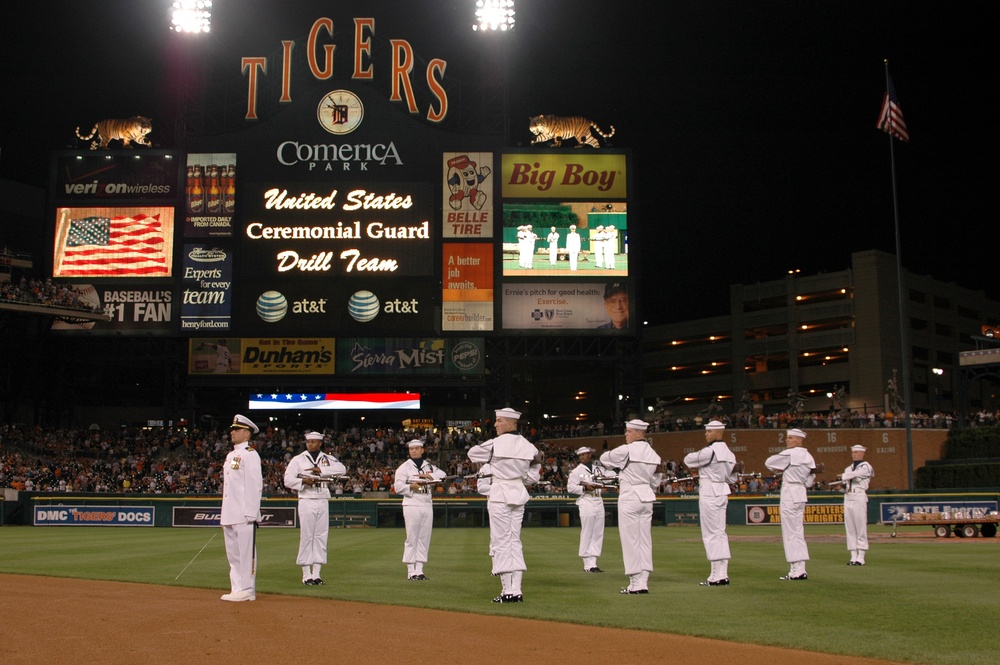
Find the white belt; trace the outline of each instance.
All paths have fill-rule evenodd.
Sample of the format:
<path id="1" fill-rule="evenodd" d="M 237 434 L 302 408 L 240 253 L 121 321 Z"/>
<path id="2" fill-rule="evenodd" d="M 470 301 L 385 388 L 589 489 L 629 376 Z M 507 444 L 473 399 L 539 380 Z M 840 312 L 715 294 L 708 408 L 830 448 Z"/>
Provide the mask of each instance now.
<path id="1" fill-rule="evenodd" d="M 853 489 L 848 490 L 849 493 L 859 493 L 863 494 L 867 491 L 865 489 L 855 488 Z"/>

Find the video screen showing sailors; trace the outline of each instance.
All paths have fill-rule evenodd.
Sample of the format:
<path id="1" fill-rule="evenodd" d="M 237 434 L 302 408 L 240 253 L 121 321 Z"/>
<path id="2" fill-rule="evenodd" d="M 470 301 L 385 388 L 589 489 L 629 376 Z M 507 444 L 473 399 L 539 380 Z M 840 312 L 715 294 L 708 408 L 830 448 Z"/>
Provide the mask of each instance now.
<path id="1" fill-rule="evenodd" d="M 608 203 L 576 202 L 558 203 L 504 203 L 502 236 L 503 276 L 541 276 L 580 277 L 587 280 L 597 277 L 626 277 L 628 273 L 628 230 L 626 204 L 622 202 Z"/>

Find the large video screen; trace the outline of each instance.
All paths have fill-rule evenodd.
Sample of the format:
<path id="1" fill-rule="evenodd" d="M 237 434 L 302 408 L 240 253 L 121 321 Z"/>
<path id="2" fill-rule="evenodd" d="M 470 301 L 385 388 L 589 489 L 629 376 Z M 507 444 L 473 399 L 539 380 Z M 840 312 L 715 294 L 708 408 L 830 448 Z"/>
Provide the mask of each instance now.
<path id="1" fill-rule="evenodd" d="M 174 227 L 174 207 L 131 206 L 127 207 L 60 207 L 56 209 L 53 272 L 54 277 L 74 278 L 125 277 L 150 278 L 172 276 Z"/>
<path id="2" fill-rule="evenodd" d="M 502 247 L 503 277 L 563 277 L 590 280 L 612 277 L 628 277 L 628 216 L 625 202 L 540 202 L 508 203 L 503 204 Z"/>

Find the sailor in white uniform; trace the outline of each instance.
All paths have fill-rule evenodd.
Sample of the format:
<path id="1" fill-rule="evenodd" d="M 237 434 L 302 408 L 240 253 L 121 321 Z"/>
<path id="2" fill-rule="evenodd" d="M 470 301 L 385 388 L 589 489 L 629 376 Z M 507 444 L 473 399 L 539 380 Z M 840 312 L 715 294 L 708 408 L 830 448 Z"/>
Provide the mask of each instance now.
<path id="1" fill-rule="evenodd" d="M 433 514 L 432 497 L 436 482 L 445 478 L 446 473 L 424 458 L 424 441 L 417 439 L 413 439 L 407 443 L 409 458 L 395 471 L 393 491 L 403 496 L 402 504 L 406 535 L 404 544 L 402 562 L 407 565 L 407 576 L 408 580 L 423 581 L 428 580 L 422 568 L 427 561 L 433 526 Z"/>
<path id="2" fill-rule="evenodd" d="M 575 502 L 579 509 L 581 529 L 579 548 L 579 555 L 583 561 L 584 571 L 590 573 L 602 573 L 596 562 L 602 553 L 605 524 L 605 512 L 601 484 L 595 480 L 595 476 L 613 477 L 613 472 L 604 469 L 593 460 L 594 449 L 587 447 L 581 447 L 575 451 L 581 463 L 571 471 L 567 481 L 567 492 L 578 497 Z"/>
<path id="3" fill-rule="evenodd" d="M 657 469 L 662 460 L 645 439 L 648 423 L 634 418 L 625 424 L 625 437 L 626 443 L 601 455 L 600 464 L 617 471 L 619 478 L 618 521 L 625 569 L 625 573 L 629 578 L 629 585 L 620 592 L 626 594 L 648 594 L 648 576 L 653 571 L 651 528 L 655 488 L 659 481 Z"/>
<path id="4" fill-rule="evenodd" d="M 791 565 L 788 574 L 781 577 L 782 580 L 807 580 L 806 563 L 810 558 L 805 538 L 803 522 L 805 509 L 807 502 L 807 489 L 814 484 L 817 465 L 813 457 L 803 445 L 806 434 L 801 429 L 795 428 L 787 431 L 786 436 L 787 448 L 778 454 L 770 456 L 764 463 L 767 468 L 776 472 L 782 472 L 782 480 L 779 509 L 780 513 L 782 538 L 786 561 Z"/>
<path id="5" fill-rule="evenodd" d="M 346 468 L 336 457 L 322 451 L 323 434 L 313 431 L 305 434 L 307 450 L 292 458 L 285 470 L 283 481 L 286 487 L 298 494 L 297 510 L 300 529 L 300 542 L 296 562 L 302 568 L 302 581 L 304 585 L 317 586 L 324 584 L 321 574 L 321 566 L 327 563 L 327 549 L 329 529 L 329 518 L 330 482 L 315 479 L 320 477 L 329 479 L 346 474 Z M 302 478 L 303 475 L 317 478 Z"/>
<path id="6" fill-rule="evenodd" d="M 844 483 L 843 487 L 845 492 L 844 513 L 847 547 L 852 555 L 848 565 L 855 566 L 865 566 L 865 558 L 869 545 L 867 533 L 868 509 L 867 491 L 871 480 L 874 476 L 874 470 L 871 464 L 863 459 L 867 449 L 861 445 L 855 445 L 851 447 L 852 462 L 839 477 Z"/>
<path id="7" fill-rule="evenodd" d="M 538 482 L 541 463 L 539 450 L 516 431 L 521 413 L 509 408 L 495 411 L 497 436 L 471 448 L 468 453 L 469 460 L 475 463 L 489 463 L 492 473 L 489 495 L 490 538 L 493 561 L 493 574 L 501 577 L 502 591 L 492 602 L 507 603 L 523 601 L 522 579 L 525 566 L 520 535 L 525 505 L 529 498 L 525 485 Z"/>
<path id="8" fill-rule="evenodd" d="M 230 429 L 230 437 L 234 447 L 227 455 L 223 470 L 223 492 L 220 519 L 230 571 L 231 592 L 220 597 L 223 601 L 238 602 L 255 601 L 256 551 L 255 542 L 256 528 L 262 516 L 260 510 L 263 485 L 261 462 L 258 452 L 249 446 L 250 437 L 260 430 L 249 418 L 236 414 Z"/>
<path id="9" fill-rule="evenodd" d="M 683 463 L 690 469 L 698 471 L 699 487 L 699 512 L 702 537 L 707 557 L 711 565 L 710 576 L 700 584 L 704 586 L 729 586 L 728 563 L 731 557 L 726 527 L 726 521 L 730 483 L 736 482 L 735 468 L 737 463 L 735 456 L 723 440 L 725 425 L 717 420 L 711 420 L 705 427 L 706 447 L 685 456 Z"/>

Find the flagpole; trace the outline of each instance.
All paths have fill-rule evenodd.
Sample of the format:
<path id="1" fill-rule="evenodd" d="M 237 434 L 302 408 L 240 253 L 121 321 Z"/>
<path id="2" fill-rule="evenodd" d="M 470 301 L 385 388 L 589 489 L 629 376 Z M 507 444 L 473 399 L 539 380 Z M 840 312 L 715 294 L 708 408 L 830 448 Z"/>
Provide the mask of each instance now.
<path id="1" fill-rule="evenodd" d="M 904 405 L 904 417 L 906 440 L 908 489 L 912 491 L 914 487 L 914 472 L 911 416 L 910 352 L 908 334 L 908 326 L 906 318 L 905 297 L 901 251 L 901 244 L 894 150 L 894 138 L 892 132 L 888 130 L 892 179 L 892 190 L 896 253 L 896 262 L 900 327 L 900 337 L 902 360 L 902 374 Z M 888 68 L 888 60 L 884 59 L 887 95 L 890 88 L 890 82 Z M 888 120 L 891 128 L 892 118 L 891 112 Z"/>

